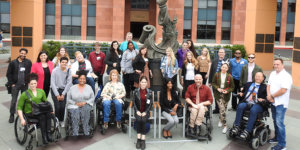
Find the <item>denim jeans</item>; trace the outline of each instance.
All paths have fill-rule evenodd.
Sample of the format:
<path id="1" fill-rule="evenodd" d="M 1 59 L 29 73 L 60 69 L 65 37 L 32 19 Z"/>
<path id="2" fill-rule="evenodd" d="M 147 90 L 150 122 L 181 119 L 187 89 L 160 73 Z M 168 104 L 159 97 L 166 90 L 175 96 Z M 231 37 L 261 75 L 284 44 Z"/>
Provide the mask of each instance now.
<path id="1" fill-rule="evenodd" d="M 91 89 L 92 87 L 94 94 L 95 92 L 95 83 L 93 78 L 91 77 L 86 77 L 86 83 L 91 86 Z M 74 85 L 79 83 L 78 80 L 78 78 L 77 78 L 73 80 L 73 83 Z"/>
<path id="2" fill-rule="evenodd" d="M 121 104 L 118 100 L 114 99 L 116 100 L 104 100 L 103 102 L 104 118 L 104 122 L 109 122 L 109 117 L 110 113 L 111 103 L 112 101 L 115 105 L 116 115 L 116 120 L 117 122 L 121 121 L 122 115 L 122 102 Z"/>
<path id="3" fill-rule="evenodd" d="M 257 118 L 258 113 L 259 113 L 263 112 L 263 108 L 258 104 L 255 104 L 251 107 L 249 117 L 246 129 L 245 130 L 250 133 L 252 132 L 254 124 Z M 240 103 L 237 108 L 236 114 L 236 118 L 234 124 L 234 125 L 239 126 L 240 126 L 240 122 L 241 122 L 244 111 L 247 107 L 247 103 L 243 102 L 244 103 Z"/>
<path id="4" fill-rule="evenodd" d="M 272 115 L 275 131 L 275 137 L 278 141 L 278 145 L 285 147 L 286 145 L 286 137 L 284 121 L 285 113 L 287 109 L 286 107 L 285 109 L 283 105 L 274 106 L 272 105 L 271 107 Z"/>

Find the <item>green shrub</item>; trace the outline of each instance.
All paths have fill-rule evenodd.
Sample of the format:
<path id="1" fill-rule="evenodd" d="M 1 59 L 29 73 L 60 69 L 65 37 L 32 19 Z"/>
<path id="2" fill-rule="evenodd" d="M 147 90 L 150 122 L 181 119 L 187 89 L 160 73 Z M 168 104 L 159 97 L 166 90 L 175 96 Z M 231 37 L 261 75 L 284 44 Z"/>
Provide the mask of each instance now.
<path id="1" fill-rule="evenodd" d="M 45 43 L 43 43 L 42 49 L 48 54 L 49 60 L 52 60 L 56 55 L 58 51 L 62 44 L 61 42 L 52 41 L 48 41 Z"/>

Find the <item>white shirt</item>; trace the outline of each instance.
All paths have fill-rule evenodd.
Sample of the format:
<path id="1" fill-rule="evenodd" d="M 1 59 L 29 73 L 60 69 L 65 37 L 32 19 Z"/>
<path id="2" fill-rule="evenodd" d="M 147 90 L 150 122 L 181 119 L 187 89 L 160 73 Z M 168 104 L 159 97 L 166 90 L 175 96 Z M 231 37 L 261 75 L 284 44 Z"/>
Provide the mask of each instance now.
<path id="1" fill-rule="evenodd" d="M 84 70 L 88 70 L 87 77 L 92 77 L 91 74 L 93 71 L 92 65 L 91 65 L 90 61 L 85 59 L 86 60 L 84 60 L 86 65 L 86 69 Z M 76 75 L 76 73 L 79 69 L 79 64 L 77 60 L 76 62 L 75 62 L 71 65 L 71 69 L 72 75 Z"/>
<path id="2" fill-rule="evenodd" d="M 195 73 L 194 70 L 195 72 L 194 68 L 195 68 L 193 64 L 192 63 L 188 63 L 186 67 L 186 73 L 185 80 L 194 80 Z"/>
<path id="3" fill-rule="evenodd" d="M 225 86 L 225 82 L 226 78 L 225 80 L 226 77 L 226 73 L 221 73 L 221 83 L 220 87 L 222 90 Z"/>
<path id="4" fill-rule="evenodd" d="M 290 92 L 292 85 L 292 78 L 290 74 L 284 69 L 278 73 L 276 71 L 272 71 L 269 78 L 268 85 L 270 85 L 270 93 L 273 94 L 280 90 L 282 88 L 284 88 L 288 90 L 282 95 L 274 98 L 275 100 L 276 101 L 272 104 L 275 106 L 282 105 L 284 105 L 285 108 L 288 108 L 289 100 L 290 96 Z"/>
<path id="5" fill-rule="evenodd" d="M 252 73 L 255 66 L 255 63 L 253 63 L 252 67 L 249 63 L 248 66 L 248 78 L 247 82 L 252 82 Z"/>

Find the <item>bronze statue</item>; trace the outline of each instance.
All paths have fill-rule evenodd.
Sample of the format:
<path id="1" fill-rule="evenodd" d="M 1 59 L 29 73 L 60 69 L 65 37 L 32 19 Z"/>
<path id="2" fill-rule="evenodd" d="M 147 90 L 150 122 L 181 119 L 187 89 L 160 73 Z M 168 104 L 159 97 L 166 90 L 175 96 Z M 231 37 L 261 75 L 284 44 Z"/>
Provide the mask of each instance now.
<path id="1" fill-rule="evenodd" d="M 159 6 L 160 9 L 158 19 L 158 24 L 162 26 L 163 26 L 163 36 L 162 41 L 160 44 L 156 45 L 154 40 L 156 33 L 156 28 L 152 25 L 147 25 L 143 27 L 143 31 L 141 36 L 139 40 L 140 43 L 144 44 L 145 48 L 146 46 L 148 50 L 148 56 L 151 60 L 152 59 L 160 58 L 165 55 L 165 51 L 167 47 L 171 47 L 176 55 L 177 51 L 178 47 L 179 49 L 179 44 L 177 40 L 178 32 L 176 28 L 177 19 L 175 16 L 172 22 L 168 13 L 168 8 L 166 4 L 167 0 L 157 0 L 156 2 Z"/>

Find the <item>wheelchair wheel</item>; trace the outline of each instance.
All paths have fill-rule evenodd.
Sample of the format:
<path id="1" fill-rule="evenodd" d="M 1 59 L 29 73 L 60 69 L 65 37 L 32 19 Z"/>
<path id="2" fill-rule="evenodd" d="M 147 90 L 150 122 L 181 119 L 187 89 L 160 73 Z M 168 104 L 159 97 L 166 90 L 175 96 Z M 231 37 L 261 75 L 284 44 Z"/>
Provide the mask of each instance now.
<path id="1" fill-rule="evenodd" d="M 27 124 L 26 125 L 24 126 L 21 125 L 21 121 L 19 117 L 20 116 L 17 116 L 15 122 L 14 129 L 15 127 L 15 134 L 17 142 L 21 145 L 22 145 L 26 142 L 28 134 L 28 129 L 29 125 Z M 26 123 L 28 122 L 26 121 Z M 26 120 L 26 117 L 25 119 Z"/>
<path id="2" fill-rule="evenodd" d="M 127 133 L 127 128 L 123 123 L 121 129 L 123 133 Z"/>
<path id="3" fill-rule="evenodd" d="M 259 146 L 259 139 L 256 137 L 254 137 L 251 142 L 251 148 L 255 150 L 257 150 Z"/>
<path id="4" fill-rule="evenodd" d="M 231 133 L 231 128 L 227 130 L 226 134 L 226 138 L 229 140 L 232 140 L 230 139 L 234 138 L 234 136 L 232 132 Z"/>
<path id="5" fill-rule="evenodd" d="M 259 132 L 259 141 L 260 145 L 262 145 L 266 144 L 267 141 L 269 136 L 268 134 L 268 130 L 265 128 Z"/>
<path id="6" fill-rule="evenodd" d="M 32 150 L 33 148 L 33 146 L 31 145 L 27 145 L 29 146 L 26 146 L 25 150 Z"/>

